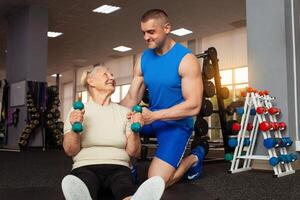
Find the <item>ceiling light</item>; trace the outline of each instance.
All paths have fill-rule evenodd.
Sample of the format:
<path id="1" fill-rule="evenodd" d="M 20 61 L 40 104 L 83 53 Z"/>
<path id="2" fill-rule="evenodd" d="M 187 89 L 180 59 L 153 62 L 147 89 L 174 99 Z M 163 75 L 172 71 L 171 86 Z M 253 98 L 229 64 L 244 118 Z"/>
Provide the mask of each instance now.
<path id="1" fill-rule="evenodd" d="M 120 9 L 120 7 L 108 5 L 103 5 L 93 10 L 93 12 L 100 13 L 108 14 L 118 10 Z"/>
<path id="2" fill-rule="evenodd" d="M 50 76 L 54 77 L 57 77 L 57 74 L 53 74 Z M 59 77 L 63 76 L 61 75 L 63 74 L 59 74 Z"/>
<path id="3" fill-rule="evenodd" d="M 182 36 L 193 33 L 193 32 L 189 30 L 184 28 L 182 28 L 175 30 L 171 31 L 171 33 L 177 35 L 178 36 Z"/>
<path id="4" fill-rule="evenodd" d="M 124 46 L 119 46 L 112 49 L 116 51 L 125 52 L 131 50 L 132 48 Z"/>
<path id="5" fill-rule="evenodd" d="M 47 33 L 48 37 L 55 38 L 53 37 L 57 37 L 63 34 L 64 33 L 58 32 L 52 32 L 50 31 Z"/>

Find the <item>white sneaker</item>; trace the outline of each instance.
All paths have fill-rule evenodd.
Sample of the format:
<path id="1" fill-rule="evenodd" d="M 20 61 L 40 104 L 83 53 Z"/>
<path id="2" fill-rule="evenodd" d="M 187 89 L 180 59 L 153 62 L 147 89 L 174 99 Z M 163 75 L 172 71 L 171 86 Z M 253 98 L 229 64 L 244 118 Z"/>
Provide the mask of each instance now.
<path id="1" fill-rule="evenodd" d="M 163 179 L 159 176 L 155 176 L 153 177 L 152 177 L 147 180 L 142 184 L 131 198 L 131 200 L 160 200 L 160 199 L 163 194 L 165 187 L 165 183 Z"/>
<path id="2" fill-rule="evenodd" d="M 89 191 L 87 187 L 83 181 L 77 177 L 73 175 L 68 175 L 64 177 L 61 184 L 63 193 L 65 197 L 66 200 L 92 200 Z"/>

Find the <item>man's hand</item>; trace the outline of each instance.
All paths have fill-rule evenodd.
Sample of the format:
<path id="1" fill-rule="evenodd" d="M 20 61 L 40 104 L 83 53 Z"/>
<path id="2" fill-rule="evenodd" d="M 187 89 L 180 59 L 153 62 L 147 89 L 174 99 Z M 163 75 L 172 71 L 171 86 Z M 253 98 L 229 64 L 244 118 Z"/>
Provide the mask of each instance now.
<path id="1" fill-rule="evenodd" d="M 154 120 L 155 122 L 154 113 L 155 112 L 150 111 L 148 108 L 144 107 L 143 106 L 142 116 L 145 124 L 149 124 L 153 122 Z"/>

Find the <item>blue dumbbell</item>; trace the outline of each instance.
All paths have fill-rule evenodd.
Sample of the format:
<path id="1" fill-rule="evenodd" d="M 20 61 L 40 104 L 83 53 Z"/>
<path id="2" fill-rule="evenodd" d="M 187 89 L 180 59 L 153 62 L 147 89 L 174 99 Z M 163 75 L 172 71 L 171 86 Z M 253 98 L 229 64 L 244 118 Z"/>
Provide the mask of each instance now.
<path id="1" fill-rule="evenodd" d="M 237 145 L 237 138 L 230 138 L 228 141 L 228 146 L 232 148 L 235 148 Z"/>
<path id="2" fill-rule="evenodd" d="M 244 108 L 242 107 L 237 107 L 236 110 L 237 115 L 242 116 L 244 113 Z"/>
<path id="3" fill-rule="evenodd" d="M 256 109 L 254 108 L 253 107 L 250 111 L 250 115 L 252 116 L 256 115 Z"/>
<path id="4" fill-rule="evenodd" d="M 279 156 L 281 160 L 281 162 L 280 160 L 281 164 L 283 164 L 288 163 L 292 161 L 291 157 L 287 154 L 288 155 L 281 155 Z"/>
<path id="5" fill-rule="evenodd" d="M 248 138 L 244 138 L 244 146 L 249 146 L 250 144 L 250 139 Z"/>
<path id="6" fill-rule="evenodd" d="M 281 155 L 277 157 L 273 157 L 269 159 L 269 163 L 271 166 L 275 166 L 279 164 L 279 163 L 284 164 L 285 162 L 285 157 Z"/>
<path id="7" fill-rule="evenodd" d="M 134 122 L 133 124 L 132 122 L 131 129 L 134 133 L 139 133 L 142 127 L 140 123 L 138 122 Z M 138 105 L 135 105 L 132 109 L 133 112 L 138 113 L 142 113 L 142 107 Z"/>
<path id="8" fill-rule="evenodd" d="M 274 148 L 277 144 L 276 140 L 273 139 L 275 138 L 266 138 L 268 139 L 264 139 L 264 144 L 265 148 L 270 149 L 270 148 Z"/>
<path id="9" fill-rule="evenodd" d="M 291 158 L 292 163 L 293 162 L 297 160 L 297 155 L 293 153 L 290 153 L 289 155 Z"/>
<path id="10" fill-rule="evenodd" d="M 76 133 L 78 133 L 82 132 L 83 128 L 83 127 L 81 122 L 77 122 L 73 123 L 72 127 L 72 131 Z M 80 110 L 84 109 L 84 105 L 81 101 L 77 101 L 73 103 L 73 106 L 74 110 Z"/>
<path id="11" fill-rule="evenodd" d="M 288 147 L 292 145 L 293 143 L 293 142 L 290 137 L 283 137 L 282 140 L 284 144 L 285 147 Z"/>

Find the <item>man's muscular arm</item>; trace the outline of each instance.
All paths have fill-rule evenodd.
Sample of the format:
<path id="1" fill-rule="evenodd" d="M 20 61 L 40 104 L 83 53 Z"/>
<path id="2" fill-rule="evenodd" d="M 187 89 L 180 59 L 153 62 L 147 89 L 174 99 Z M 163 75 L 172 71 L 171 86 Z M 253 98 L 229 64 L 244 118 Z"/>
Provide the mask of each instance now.
<path id="1" fill-rule="evenodd" d="M 144 94 L 145 89 L 144 80 L 141 70 L 141 58 L 139 57 L 134 67 L 134 74 L 132 82 L 129 90 L 127 94 L 124 99 L 120 101 L 120 104 L 130 109 L 141 101 Z"/>

